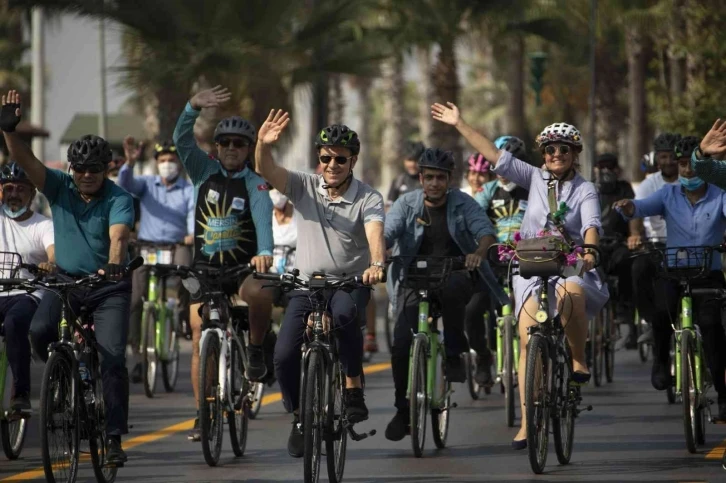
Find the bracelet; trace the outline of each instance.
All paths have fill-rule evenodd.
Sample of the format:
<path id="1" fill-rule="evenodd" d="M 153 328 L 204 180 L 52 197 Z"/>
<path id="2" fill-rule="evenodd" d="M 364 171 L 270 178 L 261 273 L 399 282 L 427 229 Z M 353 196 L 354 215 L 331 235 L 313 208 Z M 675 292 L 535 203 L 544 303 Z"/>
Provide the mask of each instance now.
<path id="1" fill-rule="evenodd" d="M 385 270 L 385 264 L 381 262 L 373 262 L 369 264 L 371 267 L 375 267 L 374 266 Z"/>

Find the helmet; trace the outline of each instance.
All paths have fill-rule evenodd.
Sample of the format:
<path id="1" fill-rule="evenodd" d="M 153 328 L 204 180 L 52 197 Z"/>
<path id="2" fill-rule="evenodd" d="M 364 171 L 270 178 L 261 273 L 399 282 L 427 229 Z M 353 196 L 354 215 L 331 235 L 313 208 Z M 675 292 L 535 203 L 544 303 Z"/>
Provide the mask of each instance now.
<path id="1" fill-rule="evenodd" d="M 661 151 L 673 151 L 676 144 L 681 138 L 681 134 L 664 132 L 657 136 L 654 141 L 653 145 L 656 152 Z"/>
<path id="2" fill-rule="evenodd" d="M 71 167 L 100 165 L 105 167 L 112 160 L 112 152 L 110 146 L 106 140 L 100 137 L 93 135 L 86 135 L 71 143 L 66 154 Z"/>
<path id="3" fill-rule="evenodd" d="M 11 160 L 11 162 L 5 165 L 0 172 L 0 184 L 4 184 L 10 182 L 21 182 L 29 184 L 33 184 L 32 183 L 27 176 L 23 168 L 15 162 Z"/>
<path id="4" fill-rule="evenodd" d="M 494 142 L 496 148 L 499 149 L 503 149 L 507 142 L 512 136 L 507 135 L 503 135 L 503 136 L 498 137 Z"/>
<path id="5" fill-rule="evenodd" d="M 616 154 L 610 153 L 604 153 L 599 155 L 598 155 L 596 163 L 598 167 L 613 169 L 618 166 L 618 158 Z"/>
<path id="6" fill-rule="evenodd" d="M 455 169 L 455 165 L 452 151 L 445 151 L 438 148 L 427 148 L 420 157 L 418 164 L 420 169 L 427 168 L 441 170 L 451 172 Z"/>
<path id="7" fill-rule="evenodd" d="M 498 149 L 503 149 L 511 153 L 515 158 L 526 161 L 528 157 L 526 147 L 524 141 L 517 137 L 513 136 L 503 136 L 498 139 L 504 139 L 504 141 L 500 143 L 502 145 L 498 147 L 497 145 Z"/>
<path id="8" fill-rule="evenodd" d="M 564 123 L 555 123 L 544 128 L 544 129 L 536 139 L 537 147 L 542 147 L 548 144 L 559 142 L 569 144 L 576 148 L 578 152 L 582 150 L 582 138 L 578 129 L 571 125 Z"/>
<path id="9" fill-rule="evenodd" d="M 690 158 L 694 150 L 700 145 L 701 139 L 697 137 L 693 136 L 687 136 L 683 137 L 675 143 L 674 151 L 676 159 L 685 157 Z"/>
<path id="10" fill-rule="evenodd" d="M 239 116 L 233 116 L 224 119 L 219 122 L 214 132 L 214 139 L 216 143 L 219 139 L 219 138 L 225 135 L 236 135 L 246 137 L 252 142 L 254 142 L 256 138 L 256 129 L 251 123 Z"/>
<path id="11" fill-rule="evenodd" d="M 177 149 L 173 142 L 169 140 L 162 141 L 164 142 L 155 144 L 154 149 L 154 158 L 157 159 L 162 154 L 177 154 Z"/>
<path id="12" fill-rule="evenodd" d="M 418 161 L 425 148 L 424 144 L 420 142 L 412 142 L 410 141 L 405 144 L 404 149 L 404 159 L 409 160 L 413 160 Z"/>
<path id="13" fill-rule="evenodd" d="M 478 153 L 474 153 L 469 157 L 468 161 L 469 171 L 480 173 L 488 173 L 490 169 L 490 163 L 486 160 L 482 154 Z"/>
<path id="14" fill-rule="evenodd" d="M 360 151 L 360 141 L 356 132 L 352 130 L 346 125 L 333 124 L 321 130 L 318 134 L 315 141 L 315 146 L 318 151 L 324 146 L 338 146 L 347 148 L 351 151 L 352 155 L 357 155 Z"/>

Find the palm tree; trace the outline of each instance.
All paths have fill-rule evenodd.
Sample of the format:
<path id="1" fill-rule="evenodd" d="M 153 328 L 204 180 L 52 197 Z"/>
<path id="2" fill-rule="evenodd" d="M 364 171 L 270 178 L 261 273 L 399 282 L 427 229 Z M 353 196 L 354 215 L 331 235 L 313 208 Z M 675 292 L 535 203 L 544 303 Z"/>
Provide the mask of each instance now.
<path id="1" fill-rule="evenodd" d="M 11 87 L 25 92 L 30 87 L 31 67 L 24 61 L 24 57 L 29 45 L 23 42 L 23 11 L 16 8 L 10 8 L 8 0 L 0 0 L 0 89 L 5 90 Z"/>

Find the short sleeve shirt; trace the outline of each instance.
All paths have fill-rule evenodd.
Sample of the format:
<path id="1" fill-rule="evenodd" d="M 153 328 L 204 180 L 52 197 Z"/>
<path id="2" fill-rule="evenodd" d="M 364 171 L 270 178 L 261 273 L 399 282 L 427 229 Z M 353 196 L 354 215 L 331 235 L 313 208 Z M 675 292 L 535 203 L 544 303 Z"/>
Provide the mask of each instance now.
<path id="1" fill-rule="evenodd" d="M 294 205 L 298 228 L 297 252 L 295 266 L 304 277 L 310 277 L 313 272 L 320 271 L 333 276 L 350 276 L 359 275 L 370 266 L 370 251 L 365 229 L 366 223 L 384 221 L 383 199 L 380 193 L 369 186 L 353 178 L 349 187 L 342 197 L 332 200 L 322 186 L 322 176 L 293 171 L 289 171 L 286 194 Z"/>
<path id="2" fill-rule="evenodd" d="M 113 225 L 122 224 L 132 229 L 135 222 L 133 200 L 131 195 L 108 179 L 104 180 L 99 196 L 86 203 L 81 197 L 71 175 L 55 169 L 46 169 L 46 179 L 43 192 L 50 203 L 54 226 L 56 263 L 61 270 L 72 275 L 80 276 L 94 273 L 108 263 L 110 244 L 109 228 Z M 124 262 L 128 263 L 128 256 Z"/>
<path id="3" fill-rule="evenodd" d="M 36 264 L 48 261 L 47 249 L 54 244 L 53 224 L 49 219 L 37 213 L 33 213 L 31 217 L 22 221 L 17 221 L 6 216 L 4 212 L 0 209 L 0 251 L 16 253 L 20 255 L 23 263 Z M 15 276 L 21 278 L 32 278 L 31 274 L 24 268 L 15 274 L 10 273 L 16 260 L 11 260 L 5 254 L 0 269 L 0 278 L 11 278 Z M 24 291 L 0 292 L 0 297 L 28 293 Z"/>

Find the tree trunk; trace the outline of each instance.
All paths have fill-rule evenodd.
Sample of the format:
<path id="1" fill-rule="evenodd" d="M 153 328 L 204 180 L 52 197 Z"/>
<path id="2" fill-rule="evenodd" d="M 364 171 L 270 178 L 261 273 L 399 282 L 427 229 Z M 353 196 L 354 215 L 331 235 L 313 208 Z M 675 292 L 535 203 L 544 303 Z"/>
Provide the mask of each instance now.
<path id="1" fill-rule="evenodd" d="M 371 122 L 371 110 L 370 92 L 372 82 L 370 78 L 364 77 L 358 77 L 353 79 L 353 86 L 357 93 L 359 104 L 358 121 L 356 128 L 363 147 L 359 155 L 355 170 L 356 176 L 374 186 L 379 180 L 380 166 L 377 165 L 377 160 L 372 159 L 370 152 L 372 148 L 370 136 L 369 126 Z"/>
<path id="2" fill-rule="evenodd" d="M 683 37 L 686 30 L 686 22 L 683 14 L 683 10 L 685 6 L 685 0 L 675 0 L 673 9 L 671 15 L 671 20 L 672 24 L 669 33 L 670 44 L 667 50 L 670 70 L 670 97 L 673 102 L 682 95 L 686 89 L 686 61 L 680 51 L 684 41 Z"/>
<path id="3" fill-rule="evenodd" d="M 427 146 L 430 144 L 433 125 L 430 107 L 432 103 L 433 86 L 431 82 L 432 78 L 431 68 L 430 49 L 420 47 L 416 49 L 416 58 L 420 77 L 420 81 L 417 86 L 418 88 L 420 99 L 418 111 L 418 124 L 420 141 Z"/>
<path id="4" fill-rule="evenodd" d="M 648 127 L 647 118 L 646 91 L 645 87 L 647 64 L 646 39 L 636 27 L 627 27 L 625 34 L 626 48 L 628 63 L 628 83 L 629 115 L 630 127 L 629 132 L 630 138 L 627 164 L 631 166 L 633 180 L 643 180 L 643 175 L 639 166 L 639 161 L 644 154 L 650 151 L 650 143 L 647 137 Z"/>
<path id="5" fill-rule="evenodd" d="M 328 115 L 328 124 L 343 124 L 345 104 L 343 94 L 343 78 L 341 74 L 331 74 L 329 79 L 328 94 L 328 104 L 329 108 Z"/>
<path id="6" fill-rule="evenodd" d="M 386 190 L 400 170 L 402 145 L 404 141 L 404 90 L 403 63 L 401 55 L 396 55 L 382 64 L 382 89 L 386 94 L 383 107 L 383 117 L 385 121 L 385 125 L 382 137 L 381 160 L 381 177 L 380 184 Z"/>
<path id="7" fill-rule="evenodd" d="M 172 139 L 173 134 L 177 121 L 189 98 L 189 90 L 182 86 L 176 85 L 163 88 L 156 91 L 155 96 L 158 102 L 157 110 L 158 128 L 157 138 L 161 141 Z"/>
<path id="8" fill-rule="evenodd" d="M 437 102 L 451 102 L 457 105 L 460 87 L 457 72 L 457 61 L 455 53 L 454 38 L 442 43 L 432 71 L 432 84 Z M 462 150 L 459 142 L 460 137 L 457 131 L 452 126 L 439 122 L 433 123 L 431 146 L 453 152 L 456 164 L 456 168 L 452 177 L 452 184 L 458 187 L 463 174 L 462 160 Z"/>
<path id="9" fill-rule="evenodd" d="M 510 37 L 508 62 L 509 70 L 508 80 L 509 90 L 509 96 L 507 104 L 505 132 L 509 135 L 514 135 L 524 139 L 528 139 L 527 134 L 524 99 L 525 87 L 525 76 L 524 72 L 525 56 L 525 48 L 523 35 L 513 34 Z"/>

